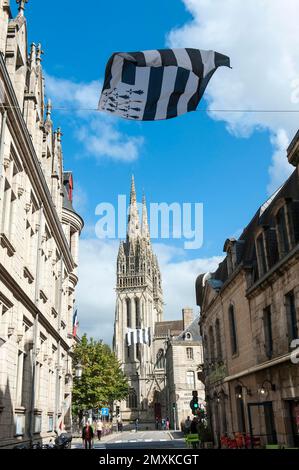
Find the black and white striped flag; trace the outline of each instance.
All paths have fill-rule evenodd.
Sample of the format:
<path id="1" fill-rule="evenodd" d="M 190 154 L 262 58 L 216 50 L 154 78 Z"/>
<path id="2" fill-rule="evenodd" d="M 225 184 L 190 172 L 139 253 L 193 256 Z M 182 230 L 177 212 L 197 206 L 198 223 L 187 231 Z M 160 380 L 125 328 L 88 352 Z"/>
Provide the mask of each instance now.
<path id="1" fill-rule="evenodd" d="M 213 74 L 220 65 L 230 67 L 230 59 L 226 56 L 213 51 L 207 51 L 187 48 L 178 49 L 153 50 L 129 53 L 114 53 L 107 64 L 104 84 L 99 103 L 99 110 L 120 116 L 127 119 L 148 121 L 170 119 L 196 109 L 203 94 Z"/>

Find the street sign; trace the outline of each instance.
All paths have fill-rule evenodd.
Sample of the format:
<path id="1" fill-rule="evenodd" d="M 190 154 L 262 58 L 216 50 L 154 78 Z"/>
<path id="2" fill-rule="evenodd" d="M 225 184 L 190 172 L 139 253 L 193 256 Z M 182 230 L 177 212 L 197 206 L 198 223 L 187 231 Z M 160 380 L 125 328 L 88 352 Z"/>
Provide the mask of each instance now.
<path id="1" fill-rule="evenodd" d="M 102 408 L 101 412 L 102 416 L 109 416 L 109 408 Z"/>

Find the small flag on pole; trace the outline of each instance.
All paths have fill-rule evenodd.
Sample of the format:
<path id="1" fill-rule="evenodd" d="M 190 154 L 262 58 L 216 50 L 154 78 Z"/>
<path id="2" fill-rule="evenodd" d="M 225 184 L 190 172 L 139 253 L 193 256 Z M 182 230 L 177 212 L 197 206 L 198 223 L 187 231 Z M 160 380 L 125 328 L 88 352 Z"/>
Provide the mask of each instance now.
<path id="1" fill-rule="evenodd" d="M 113 54 L 108 63 L 106 69 L 104 84 L 99 103 L 99 110 L 128 119 L 145 121 L 170 119 L 196 109 L 212 76 L 219 66 L 225 66 L 230 67 L 230 61 L 229 57 L 213 51 L 186 48 L 182 49 L 148 50 L 140 52 L 120 53 Z"/>
<path id="2" fill-rule="evenodd" d="M 74 314 L 73 317 L 73 337 L 76 337 L 77 336 L 78 326 L 79 328 L 78 314 L 78 310 L 76 309 Z"/>

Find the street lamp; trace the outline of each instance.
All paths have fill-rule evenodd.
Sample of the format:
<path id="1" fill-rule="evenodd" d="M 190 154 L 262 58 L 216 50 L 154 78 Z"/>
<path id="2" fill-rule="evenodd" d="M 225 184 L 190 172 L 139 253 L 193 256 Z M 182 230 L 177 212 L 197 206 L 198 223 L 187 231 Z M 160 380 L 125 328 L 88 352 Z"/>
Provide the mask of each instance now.
<path id="1" fill-rule="evenodd" d="M 77 379 L 81 379 L 82 378 L 83 368 L 82 364 L 79 362 L 75 367 L 75 376 Z"/>
<path id="2" fill-rule="evenodd" d="M 267 394 L 269 390 L 268 391 L 265 387 L 265 385 L 267 382 L 270 386 L 270 390 L 272 391 L 276 391 L 276 385 L 271 382 L 270 380 L 266 379 L 263 383 L 260 390 L 260 394 L 263 395 Z"/>

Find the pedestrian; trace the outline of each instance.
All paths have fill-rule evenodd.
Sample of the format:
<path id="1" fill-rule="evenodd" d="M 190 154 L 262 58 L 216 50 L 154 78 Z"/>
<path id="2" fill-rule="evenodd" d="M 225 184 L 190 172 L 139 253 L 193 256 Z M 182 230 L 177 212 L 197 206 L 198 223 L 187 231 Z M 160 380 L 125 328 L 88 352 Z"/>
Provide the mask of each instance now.
<path id="1" fill-rule="evenodd" d="M 83 427 L 82 434 L 83 447 L 84 445 L 85 447 L 85 449 L 91 449 L 92 447 L 93 442 L 94 434 L 92 426 L 88 423 Z"/>
<path id="2" fill-rule="evenodd" d="M 156 417 L 155 424 L 156 430 L 159 430 L 159 419 L 160 418 Z"/>
<path id="3" fill-rule="evenodd" d="M 161 422 L 162 431 L 163 430 L 167 429 L 166 428 L 166 422 L 164 418 L 163 418 Z"/>
<path id="4" fill-rule="evenodd" d="M 168 417 L 166 419 L 166 430 L 169 430 L 170 428 L 170 421 Z"/>
<path id="5" fill-rule="evenodd" d="M 119 415 L 117 419 L 117 424 L 118 432 L 122 432 L 122 421 Z"/>
<path id="6" fill-rule="evenodd" d="M 97 432 L 98 440 L 101 440 L 103 428 L 103 425 L 102 420 L 99 419 L 97 422 Z"/>
<path id="7" fill-rule="evenodd" d="M 135 423 L 135 431 L 138 432 L 139 424 L 139 420 L 140 419 L 136 418 Z"/>
<path id="8" fill-rule="evenodd" d="M 185 421 L 184 428 L 184 430 L 185 434 L 189 434 L 191 429 L 191 420 L 189 415 Z"/>

